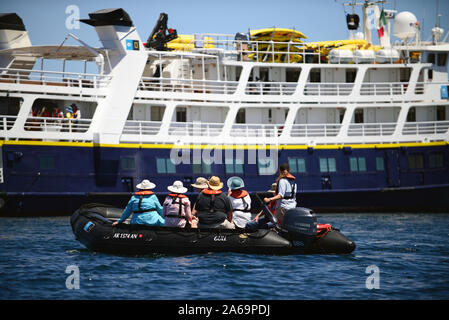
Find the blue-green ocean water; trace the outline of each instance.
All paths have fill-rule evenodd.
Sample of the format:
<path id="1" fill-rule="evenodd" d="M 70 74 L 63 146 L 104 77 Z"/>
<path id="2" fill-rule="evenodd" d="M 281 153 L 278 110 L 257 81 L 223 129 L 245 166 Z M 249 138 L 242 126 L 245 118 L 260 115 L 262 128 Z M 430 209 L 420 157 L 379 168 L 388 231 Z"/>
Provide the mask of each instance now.
<path id="1" fill-rule="evenodd" d="M 207 299 L 371 299 L 449 299 L 449 214 L 395 214 L 318 214 L 318 223 L 331 223 L 356 243 L 357 247 L 353 253 L 346 255 L 336 255 L 280 256 L 225 253 L 178 256 L 159 255 L 151 256 L 120 256 L 91 252 L 74 239 L 68 217 L 12 218 L 0 218 L 0 299 L 162 299 L 166 300 Z M 79 287 L 75 286 L 75 277 L 74 267 L 79 270 Z"/>

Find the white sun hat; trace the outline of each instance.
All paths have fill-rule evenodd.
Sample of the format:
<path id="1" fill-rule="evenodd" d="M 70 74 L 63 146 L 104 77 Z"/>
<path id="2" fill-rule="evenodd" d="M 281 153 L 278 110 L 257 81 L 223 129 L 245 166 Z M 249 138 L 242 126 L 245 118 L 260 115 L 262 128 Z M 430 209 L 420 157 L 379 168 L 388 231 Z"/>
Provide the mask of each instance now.
<path id="1" fill-rule="evenodd" d="M 179 193 L 181 194 L 186 192 L 189 190 L 185 187 L 184 187 L 182 182 L 178 180 L 174 182 L 173 185 L 167 187 L 168 190 L 175 193 Z"/>
<path id="2" fill-rule="evenodd" d="M 137 189 L 144 190 L 148 190 L 153 189 L 157 186 L 155 184 L 146 179 L 145 178 L 142 182 L 137 185 L 136 186 Z"/>

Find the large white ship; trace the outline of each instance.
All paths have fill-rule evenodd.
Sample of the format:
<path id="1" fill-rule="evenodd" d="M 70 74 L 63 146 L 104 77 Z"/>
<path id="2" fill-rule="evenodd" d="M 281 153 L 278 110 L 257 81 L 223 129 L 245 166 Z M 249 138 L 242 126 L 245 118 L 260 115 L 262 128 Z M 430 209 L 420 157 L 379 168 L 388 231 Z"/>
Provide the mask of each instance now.
<path id="1" fill-rule="evenodd" d="M 93 48 L 74 35 L 67 35 L 78 41 L 79 45 L 32 46 L 24 24 L 17 14 L 0 14 L 0 205 L 4 214 L 69 214 L 86 201 L 107 202 L 123 206 L 138 181 L 148 178 L 156 184 L 156 193 L 163 195 L 174 180 L 182 180 L 187 187 L 199 176 L 242 176 L 249 191 L 266 191 L 277 176 L 276 170 L 279 163 L 288 161 L 292 174 L 297 177 L 299 205 L 318 210 L 447 210 L 449 206 L 449 158 L 448 43 L 440 27 L 432 29 L 432 42 L 420 40 L 417 19 L 412 13 L 381 9 L 367 0 L 363 7 L 363 33 L 359 27 L 359 17 L 354 14 L 346 15 L 351 36 L 344 40 L 311 42 L 298 30 L 275 28 L 251 30 L 247 33 L 183 35 L 167 27 L 167 15 L 162 14 L 148 40 L 143 42 L 127 12 L 122 9 L 106 9 L 90 13 L 89 18 L 81 21 L 93 26 L 102 44 L 102 48 Z M 374 45 L 368 20 L 374 14 L 381 45 Z M 46 70 L 47 62 L 57 60 L 61 71 Z M 83 66 L 79 73 L 65 71 L 67 66 L 74 63 Z M 75 106 L 82 114 L 76 119 Z M 94 65 L 96 73 L 87 73 Z M 393 35 L 402 40 L 393 42 Z"/>

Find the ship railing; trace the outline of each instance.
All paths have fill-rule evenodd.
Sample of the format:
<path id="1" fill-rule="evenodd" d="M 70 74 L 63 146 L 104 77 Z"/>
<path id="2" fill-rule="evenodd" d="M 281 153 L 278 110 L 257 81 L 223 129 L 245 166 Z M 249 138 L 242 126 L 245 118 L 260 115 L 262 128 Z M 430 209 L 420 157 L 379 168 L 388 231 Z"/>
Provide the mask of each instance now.
<path id="1" fill-rule="evenodd" d="M 190 43 L 186 43 L 182 46 L 183 50 L 207 53 L 208 51 L 217 53 L 217 49 L 223 50 L 224 58 L 233 60 L 248 61 L 275 63 L 321 63 L 324 59 L 320 58 L 326 56 L 319 46 L 313 50 L 310 50 L 305 47 L 303 42 L 298 42 L 288 41 L 284 42 L 264 41 L 254 41 L 253 39 L 243 40 L 235 40 L 233 34 L 196 34 Z"/>
<path id="2" fill-rule="evenodd" d="M 96 89 L 106 87 L 112 78 L 110 75 L 104 75 L 83 73 L 61 72 L 54 71 L 34 70 L 0 68 L 0 83 L 26 84 L 33 85 L 42 85 L 66 87 L 93 88 Z"/>
<path id="3" fill-rule="evenodd" d="M 338 96 L 342 96 L 351 95 L 354 85 L 353 83 L 306 83 L 304 90 L 304 95 L 316 95 L 321 96 L 325 95 Z"/>
<path id="4" fill-rule="evenodd" d="M 222 131 L 224 124 L 222 123 L 214 123 L 192 122 L 171 122 L 170 125 L 168 135 L 176 135 L 185 136 L 183 135 L 192 136 L 218 136 Z"/>
<path id="5" fill-rule="evenodd" d="M 129 120 L 125 122 L 125 125 L 123 130 L 123 134 L 140 135 L 140 136 L 145 135 L 154 135 L 158 134 L 159 131 L 162 123 L 161 121 L 145 121 L 133 120 Z"/>
<path id="6" fill-rule="evenodd" d="M 449 121 L 428 121 L 424 122 L 405 122 L 402 133 L 404 135 L 415 135 L 444 134 L 448 133 L 449 127 Z"/>
<path id="7" fill-rule="evenodd" d="M 394 82 L 388 83 L 382 82 L 384 83 L 364 83 L 361 85 L 360 94 L 363 95 L 402 95 L 406 93 L 408 87 L 408 83 L 404 82 Z M 415 89 L 415 93 L 420 94 L 424 94 L 424 87 L 425 86 L 421 85 Z"/>
<path id="8" fill-rule="evenodd" d="M 348 130 L 348 136 L 387 136 L 393 134 L 396 127 L 396 123 L 362 123 L 358 124 L 350 124 Z"/>
<path id="9" fill-rule="evenodd" d="M 235 137 L 278 137 L 283 133 L 284 126 L 280 124 L 233 124 L 230 132 L 230 136 Z"/>
<path id="10" fill-rule="evenodd" d="M 245 94 L 266 95 L 292 95 L 295 91 L 298 83 L 286 82 L 262 82 L 259 81 L 255 82 L 248 82 L 246 87 Z"/>
<path id="11" fill-rule="evenodd" d="M 91 119 L 76 119 L 66 118 L 44 117 L 28 117 L 25 122 L 24 127 L 26 131 L 56 132 L 65 132 L 72 133 L 76 132 L 78 133 L 82 133 L 86 132 L 89 128 L 91 123 Z"/>
<path id="12" fill-rule="evenodd" d="M 332 137 L 337 136 L 341 128 L 341 124 L 293 124 L 291 131 L 291 136 L 294 137 Z"/>
<path id="13" fill-rule="evenodd" d="M 0 130 L 2 131 L 6 131 L 11 129 L 13 126 L 17 118 L 17 116 L 1 116 L 0 126 Z"/>
<path id="14" fill-rule="evenodd" d="M 202 93 L 225 94 L 230 94 L 234 93 L 238 85 L 238 81 L 205 80 L 190 79 L 170 78 L 146 77 L 142 77 L 139 86 L 139 90 L 148 91 L 180 92 L 183 93 Z"/>

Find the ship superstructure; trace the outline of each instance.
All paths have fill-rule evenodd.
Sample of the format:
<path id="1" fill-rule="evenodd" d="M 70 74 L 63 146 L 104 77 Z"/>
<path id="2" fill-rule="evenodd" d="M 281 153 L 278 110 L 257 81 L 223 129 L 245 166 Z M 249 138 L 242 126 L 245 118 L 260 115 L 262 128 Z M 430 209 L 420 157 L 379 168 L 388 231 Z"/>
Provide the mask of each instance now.
<path id="1" fill-rule="evenodd" d="M 382 208 L 395 209 L 428 208 L 443 210 L 448 208 L 449 172 L 449 115 L 447 59 L 449 44 L 437 36 L 431 43 L 418 40 L 416 19 L 412 14 L 381 10 L 367 2 L 364 11 L 372 8 L 378 18 L 385 17 L 385 33 L 380 46 L 373 45 L 365 33 L 363 37 L 353 32 L 348 40 L 310 42 L 297 30 L 277 28 L 260 29 L 234 35 L 218 34 L 179 35 L 166 27 L 167 19 L 164 15 L 146 43 L 142 41 L 128 14 L 122 9 L 110 9 L 93 12 L 84 22 L 93 26 L 102 44 L 102 48 L 92 48 L 74 35 L 67 35 L 78 40 L 79 46 L 32 46 L 22 21 L 17 15 L 1 15 L 0 86 L 0 182 L 3 210 L 10 213 L 49 212 L 68 212 L 86 200 L 125 201 L 139 179 L 148 178 L 158 185 L 156 190 L 163 195 L 167 185 L 178 179 L 189 185 L 198 176 L 242 176 L 251 192 L 267 190 L 276 177 L 277 164 L 287 161 L 299 185 L 298 199 L 301 205 L 325 210 Z M 97 73 L 65 72 L 66 64 L 95 65 Z M 46 71 L 45 66 L 47 60 L 60 60 L 61 72 Z M 81 112 L 81 119 L 66 116 L 67 106 L 76 106 Z M 390 44 L 391 21 L 395 33 L 402 41 Z M 61 203 L 50 209 L 44 205 L 51 197 Z M 348 26 L 355 21 L 353 15 L 348 17 Z"/>

